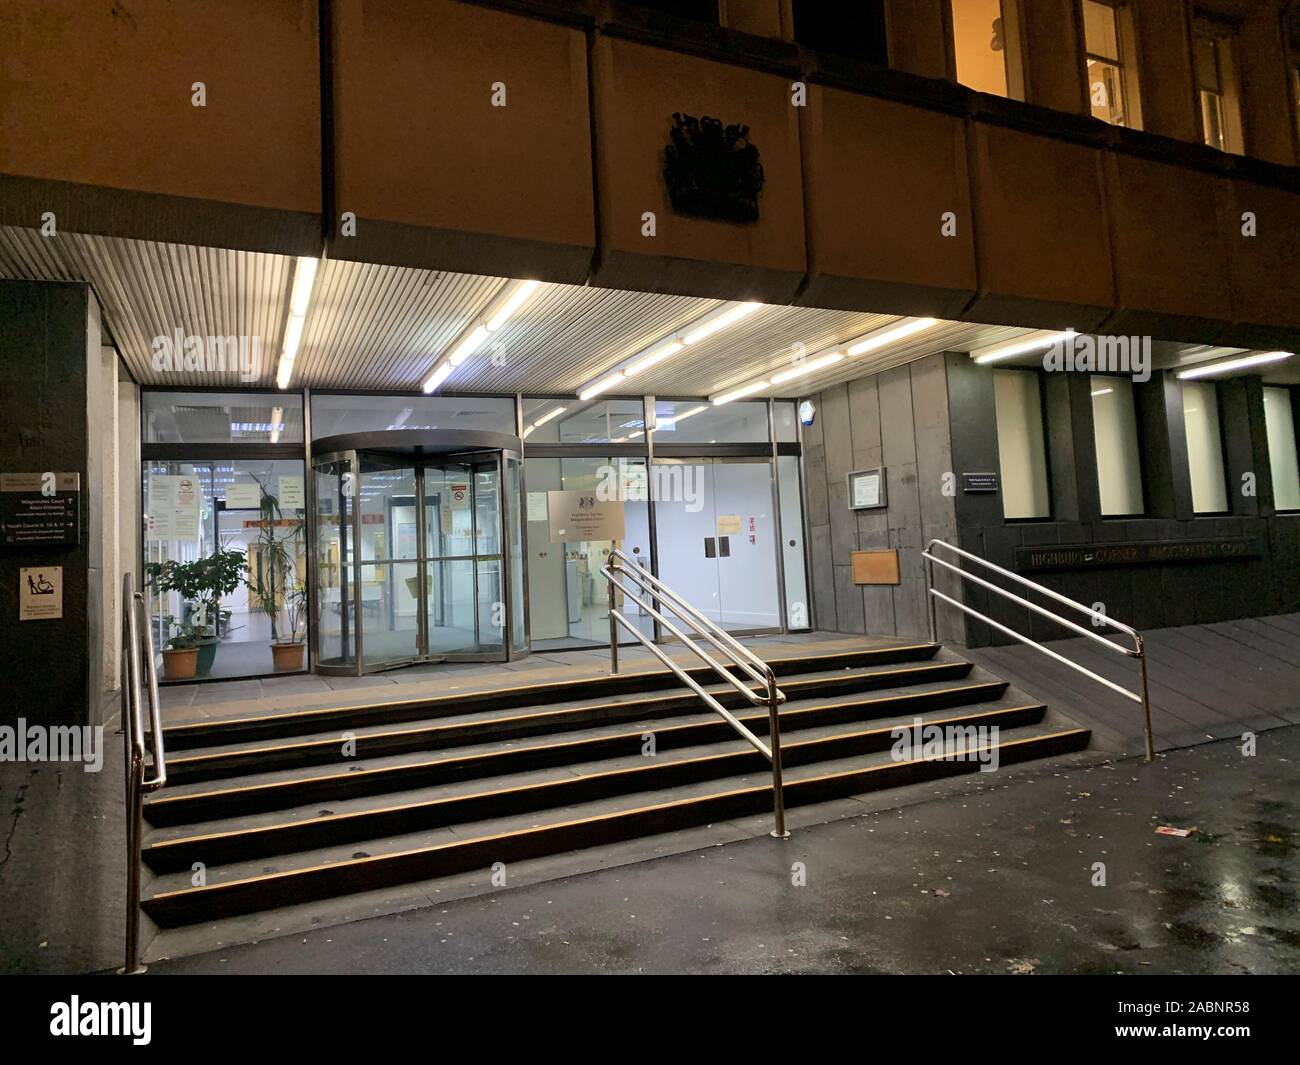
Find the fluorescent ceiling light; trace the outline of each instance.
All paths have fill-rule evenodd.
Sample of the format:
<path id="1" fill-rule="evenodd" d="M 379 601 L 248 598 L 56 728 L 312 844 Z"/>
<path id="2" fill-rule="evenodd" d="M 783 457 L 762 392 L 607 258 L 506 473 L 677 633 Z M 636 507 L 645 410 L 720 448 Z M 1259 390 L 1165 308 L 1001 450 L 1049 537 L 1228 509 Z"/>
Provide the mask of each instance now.
<path id="1" fill-rule="evenodd" d="M 841 352 L 833 352 L 823 356 L 811 359 L 788 369 L 772 375 L 769 384 L 774 385 L 811 373 L 840 361 L 845 357 Z"/>
<path id="2" fill-rule="evenodd" d="M 1092 391 L 1091 394 L 1094 397 L 1113 393 L 1114 389 L 1110 387 Z"/>
<path id="3" fill-rule="evenodd" d="M 271 443 L 278 443 L 283 427 L 283 407 L 277 406 L 273 408 L 271 426 Z"/>
<path id="4" fill-rule="evenodd" d="M 608 390 L 624 380 L 624 372 L 616 371 L 579 392 L 579 399 L 586 401 Z"/>
<path id="5" fill-rule="evenodd" d="M 971 352 L 976 363 L 981 364 L 997 361 L 1034 351 L 1044 349 L 1063 340 L 1077 335 L 1073 328 L 1057 332 L 1047 332 L 1041 331 L 1028 339 L 1022 339 L 984 349 L 977 349 L 979 353 Z"/>
<path id="6" fill-rule="evenodd" d="M 631 376 L 644 370 L 670 357 L 683 349 L 683 342 L 672 340 L 641 357 L 624 368 L 623 372 L 624 376 Z"/>
<path id="7" fill-rule="evenodd" d="M 765 378 L 761 380 L 754 381 L 735 389 L 710 398 L 713 405 L 721 405 L 761 390 L 770 386 L 771 382 Z"/>
<path id="8" fill-rule="evenodd" d="M 282 389 L 287 388 L 300 344 L 305 322 L 305 318 L 301 316 L 290 316 L 287 322 L 280 360 L 277 372 L 277 386 Z"/>
<path id="9" fill-rule="evenodd" d="M 846 354 L 853 357 L 875 350 L 930 328 L 939 322 L 932 318 L 918 318 L 868 335 L 857 342 L 847 347 Z"/>
<path id="10" fill-rule="evenodd" d="M 1208 365 L 1196 367 L 1176 374 L 1179 379 L 1192 379 L 1225 373 L 1251 366 L 1282 361 L 1291 357 L 1293 353 L 1282 351 L 1259 353 Z"/>
<path id="11" fill-rule="evenodd" d="M 763 304 L 755 302 L 748 302 L 735 305 L 705 320 L 683 336 L 682 343 L 689 346 L 699 342 L 742 319 L 760 308 Z"/>
<path id="12" fill-rule="evenodd" d="M 312 257 L 299 257 L 295 270 L 290 306 L 290 314 L 297 317 L 305 317 L 308 309 L 314 281 L 319 263 L 319 259 Z"/>
<path id="13" fill-rule="evenodd" d="M 534 280 L 519 281 L 504 303 L 491 316 L 486 323 L 487 332 L 493 332 L 500 328 L 505 322 L 534 292 L 541 282 Z"/>
<path id="14" fill-rule="evenodd" d="M 450 374 L 454 368 L 450 361 L 443 361 L 432 373 L 428 379 L 424 382 L 423 389 L 424 393 L 430 393 L 436 390 L 446 379 Z"/>
<path id="15" fill-rule="evenodd" d="M 277 386 L 281 389 L 287 388 L 292 375 L 292 369 L 299 348 L 319 261 L 316 257 L 300 256 L 296 261 L 283 343 L 277 370 Z"/>
<path id="16" fill-rule="evenodd" d="M 479 324 L 467 334 L 453 350 L 447 360 L 453 367 L 461 365 L 481 344 L 486 337 L 488 332 L 487 325 Z"/>

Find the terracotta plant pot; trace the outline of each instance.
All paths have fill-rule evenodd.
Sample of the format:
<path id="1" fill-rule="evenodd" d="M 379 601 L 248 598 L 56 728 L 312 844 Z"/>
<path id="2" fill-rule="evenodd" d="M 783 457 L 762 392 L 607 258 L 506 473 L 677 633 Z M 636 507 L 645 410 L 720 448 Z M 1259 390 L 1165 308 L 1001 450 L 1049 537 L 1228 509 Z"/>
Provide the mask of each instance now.
<path id="1" fill-rule="evenodd" d="M 303 657 L 305 650 L 305 644 L 298 643 L 294 644 L 271 644 L 273 658 L 274 670 L 278 672 L 283 671 L 294 671 L 303 669 Z"/>
<path id="2" fill-rule="evenodd" d="M 198 657 L 198 647 L 179 649 L 163 649 L 164 679 L 171 680 L 191 679 L 195 677 Z"/>

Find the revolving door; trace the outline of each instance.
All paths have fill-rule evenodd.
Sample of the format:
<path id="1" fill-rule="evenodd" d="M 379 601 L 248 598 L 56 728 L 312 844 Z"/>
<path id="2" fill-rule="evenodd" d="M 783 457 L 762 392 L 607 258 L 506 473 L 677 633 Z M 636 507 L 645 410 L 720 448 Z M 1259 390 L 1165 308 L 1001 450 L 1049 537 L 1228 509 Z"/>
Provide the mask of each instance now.
<path id="1" fill-rule="evenodd" d="M 314 571 L 312 612 L 315 637 L 313 660 L 318 672 L 356 675 L 425 662 L 504 661 L 527 653 L 523 603 L 524 580 L 520 514 L 520 451 L 518 439 L 496 433 L 400 430 L 319 440 L 313 461 Z"/>

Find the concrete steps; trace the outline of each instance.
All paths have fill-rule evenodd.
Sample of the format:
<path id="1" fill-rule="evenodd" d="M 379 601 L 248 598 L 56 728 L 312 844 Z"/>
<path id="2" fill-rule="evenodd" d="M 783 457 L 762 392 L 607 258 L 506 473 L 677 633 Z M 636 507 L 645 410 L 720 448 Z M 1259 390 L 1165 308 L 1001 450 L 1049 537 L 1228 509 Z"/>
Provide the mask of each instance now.
<path id="1" fill-rule="evenodd" d="M 168 731 L 170 785 L 145 804 L 143 910 L 159 929 L 173 929 L 381 889 L 770 812 L 771 776 L 767 761 L 667 674 L 653 673 L 507 690 L 500 704 L 489 693 L 209 722 Z M 979 761 L 936 758 L 933 751 L 895 757 L 895 728 L 920 722 L 944 728 L 944 755 L 964 730 L 982 730 L 1003 764 L 1066 754 L 1088 745 L 1088 731 L 1049 722 L 1046 709 L 932 644 L 780 660 L 776 663 L 788 701 L 781 708 L 787 807 L 795 807 L 978 770 Z M 758 735 L 767 734 L 767 713 L 725 686 L 708 685 Z M 354 738 L 355 752 L 344 753 L 345 733 Z"/>

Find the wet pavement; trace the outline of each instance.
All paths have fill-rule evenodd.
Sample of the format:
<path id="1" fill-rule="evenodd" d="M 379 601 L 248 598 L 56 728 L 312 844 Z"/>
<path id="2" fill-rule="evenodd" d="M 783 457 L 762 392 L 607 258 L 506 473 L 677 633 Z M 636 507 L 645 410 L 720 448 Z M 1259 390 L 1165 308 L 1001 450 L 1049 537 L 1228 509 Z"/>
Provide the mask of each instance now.
<path id="1" fill-rule="evenodd" d="M 764 837 L 283 938 L 155 964 L 150 973 L 1010 973 L 1300 973 L 1300 908 L 1297 904 L 1300 725 L 1259 733 L 1255 756 L 1243 755 L 1241 741 L 1223 741 L 1162 755 L 1152 766 L 1129 760 L 1000 778 L 982 774 L 964 794 L 800 830 L 784 843 Z M 1186 837 L 1160 835 L 1157 826 L 1197 829 Z"/>

